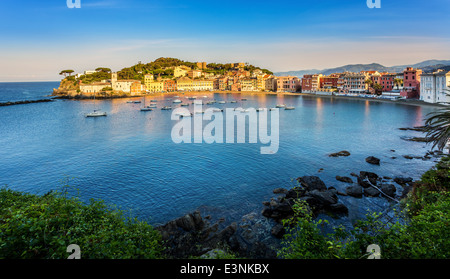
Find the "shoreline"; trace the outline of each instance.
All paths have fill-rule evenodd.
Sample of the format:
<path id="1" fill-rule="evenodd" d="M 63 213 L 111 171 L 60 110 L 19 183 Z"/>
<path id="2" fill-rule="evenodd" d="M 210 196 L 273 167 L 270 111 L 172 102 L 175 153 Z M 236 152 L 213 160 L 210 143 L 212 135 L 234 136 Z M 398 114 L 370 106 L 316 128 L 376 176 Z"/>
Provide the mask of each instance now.
<path id="1" fill-rule="evenodd" d="M 432 103 L 428 103 L 415 99 L 406 99 L 396 100 L 382 99 L 368 98 L 353 96 L 346 96 L 324 95 L 308 93 L 278 92 L 246 91 L 191 91 L 187 92 L 178 92 L 156 93 L 151 93 L 135 95 L 99 96 L 94 97 L 99 100 L 103 100 L 135 98 L 169 96 L 193 96 L 197 95 L 220 94 L 229 94 L 252 95 L 263 95 L 286 96 L 305 96 L 319 98 L 331 98 L 353 100 L 358 100 L 376 102 L 380 102 L 398 104 L 418 106 L 427 106 L 441 108 L 448 107 L 445 105 Z M 88 100 L 93 99 L 94 94 L 85 95 L 81 94 L 76 96 L 60 95 L 51 95 L 56 99 L 79 100 Z"/>

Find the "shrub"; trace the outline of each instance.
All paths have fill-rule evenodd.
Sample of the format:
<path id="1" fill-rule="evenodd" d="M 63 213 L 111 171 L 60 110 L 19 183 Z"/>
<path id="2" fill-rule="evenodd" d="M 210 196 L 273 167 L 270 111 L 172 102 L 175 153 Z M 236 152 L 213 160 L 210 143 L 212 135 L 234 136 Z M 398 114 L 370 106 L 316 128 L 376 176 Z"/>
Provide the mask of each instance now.
<path id="1" fill-rule="evenodd" d="M 104 202 L 91 200 L 88 204 L 84 204 L 76 198 L 67 198 L 65 193 L 49 193 L 43 196 L 32 195 L 3 188 L 0 192 L 0 258 L 21 258 L 58 259 L 67 258 L 69 254 L 66 250 L 70 244 L 77 244 L 81 250 L 81 257 L 86 259 L 143 258 L 160 258 L 162 250 L 160 234 L 147 223 L 125 217 L 122 211 L 107 206 Z"/>

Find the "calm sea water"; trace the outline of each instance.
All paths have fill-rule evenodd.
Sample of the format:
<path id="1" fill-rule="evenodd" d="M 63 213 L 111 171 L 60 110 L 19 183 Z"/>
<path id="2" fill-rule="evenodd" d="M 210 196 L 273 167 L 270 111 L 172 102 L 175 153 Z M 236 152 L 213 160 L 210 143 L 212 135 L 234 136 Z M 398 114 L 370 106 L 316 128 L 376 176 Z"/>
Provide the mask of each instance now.
<path id="1" fill-rule="evenodd" d="M 78 190 L 82 200 L 99 199 L 131 210 L 132 214 L 155 224 L 165 222 L 199 208 L 218 212 L 231 218 L 262 209 L 262 201 L 271 199 L 273 188 L 293 186 L 292 179 L 306 175 L 318 175 L 329 185 L 343 191 L 347 185 L 335 180 L 336 175 L 349 176 L 351 172 L 372 171 L 385 176 L 409 176 L 417 178 L 433 165 L 434 161 L 406 160 L 401 155 L 424 155 L 429 148 L 426 144 L 403 141 L 400 136 L 421 135 L 413 131 L 402 131 L 397 128 L 421 125 L 426 114 L 436 109 L 428 106 L 415 106 L 354 100 L 294 96 L 211 94 L 205 100 L 226 100 L 226 104 L 215 104 L 218 108 L 235 107 L 273 107 L 280 103 L 297 107 L 291 111 L 280 110 L 280 145 L 277 154 L 260 155 L 261 144 L 174 144 L 171 138 L 171 131 L 175 121 L 171 120 L 171 111 L 160 111 L 162 105 L 172 105 L 172 96 L 150 98 L 158 100 L 158 109 L 150 112 L 140 112 L 140 104 L 126 103 L 127 99 L 96 101 L 80 101 L 60 100 L 56 102 L 0 107 L 0 184 L 14 189 L 40 194 L 60 188 L 65 178 L 70 178 L 69 184 Z M 40 99 L 49 94 L 59 83 L 0 83 L 0 101 L 14 101 L 26 99 Z M 356 218 L 370 208 L 375 209 L 386 204 L 385 199 L 377 198 L 358 199 L 339 197 L 351 210 L 349 219 Z M 108 112 L 107 118 L 85 119 L 84 114 L 93 110 L 94 106 Z M 347 149 L 353 155 L 345 158 L 329 158 L 327 154 Z M 381 158 L 381 166 L 368 165 L 364 159 L 369 156 Z M 242 96 L 249 100 L 231 104 L 229 100 L 239 100 Z M 187 98 L 180 94 L 183 101 Z"/>

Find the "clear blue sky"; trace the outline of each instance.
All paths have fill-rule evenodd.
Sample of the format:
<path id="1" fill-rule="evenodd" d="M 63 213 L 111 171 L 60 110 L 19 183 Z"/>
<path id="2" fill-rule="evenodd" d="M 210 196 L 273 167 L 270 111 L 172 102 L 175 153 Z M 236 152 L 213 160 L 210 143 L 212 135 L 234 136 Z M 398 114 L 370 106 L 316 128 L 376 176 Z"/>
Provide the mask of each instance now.
<path id="1" fill-rule="evenodd" d="M 174 57 L 190 61 L 223 62 L 247 62 L 276 71 L 283 71 L 316 68 L 321 69 L 356 63 L 380 63 L 387 66 L 415 63 L 430 59 L 450 59 L 450 0 L 381 0 L 382 9 L 368 9 L 366 0 L 276 1 L 233 1 L 206 1 L 192 0 L 188 1 L 98 0 L 81 0 L 81 9 L 68 9 L 65 0 L 0 0 L 0 81 L 27 80 L 57 80 L 60 69 L 71 68 L 78 72 L 103 66 L 118 70 L 141 61 L 148 62 L 160 57 Z"/>

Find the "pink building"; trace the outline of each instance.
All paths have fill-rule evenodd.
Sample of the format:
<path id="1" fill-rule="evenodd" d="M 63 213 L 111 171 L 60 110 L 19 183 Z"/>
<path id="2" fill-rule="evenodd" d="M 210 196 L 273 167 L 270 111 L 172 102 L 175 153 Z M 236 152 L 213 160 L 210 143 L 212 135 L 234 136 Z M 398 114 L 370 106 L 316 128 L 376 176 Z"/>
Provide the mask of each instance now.
<path id="1" fill-rule="evenodd" d="M 300 90 L 301 86 L 301 82 L 300 78 L 291 76 L 286 76 L 284 77 L 277 77 L 276 80 L 276 91 L 279 92 L 297 92 Z"/>
<path id="2" fill-rule="evenodd" d="M 419 98 L 420 96 L 420 84 L 422 72 L 423 71 L 419 69 L 415 69 L 411 67 L 409 67 L 403 71 L 403 85 L 404 83 L 403 89 L 400 93 L 401 96 L 408 98 Z"/>

